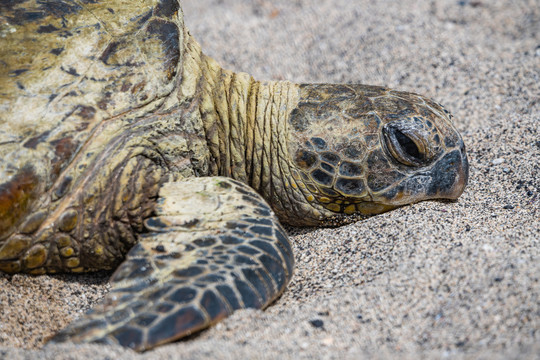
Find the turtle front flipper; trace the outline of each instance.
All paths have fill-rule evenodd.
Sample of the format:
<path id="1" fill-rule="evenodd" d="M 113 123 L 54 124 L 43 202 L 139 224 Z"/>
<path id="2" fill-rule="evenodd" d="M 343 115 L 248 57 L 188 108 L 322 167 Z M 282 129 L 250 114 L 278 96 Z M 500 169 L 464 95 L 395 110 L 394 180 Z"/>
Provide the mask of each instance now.
<path id="1" fill-rule="evenodd" d="M 95 342 L 117 344 L 141 351 L 184 337 L 215 323 L 241 308 L 264 308 L 280 295 L 291 278 L 294 260 L 290 244 L 284 231 L 269 207 L 260 196 L 247 186 L 229 178 L 213 177 L 192 179 L 164 184 L 160 191 L 155 216 L 146 220 L 148 232 L 140 235 L 140 242 L 131 249 L 125 260 L 111 278 L 112 289 L 101 304 L 52 338 L 51 342 Z"/>

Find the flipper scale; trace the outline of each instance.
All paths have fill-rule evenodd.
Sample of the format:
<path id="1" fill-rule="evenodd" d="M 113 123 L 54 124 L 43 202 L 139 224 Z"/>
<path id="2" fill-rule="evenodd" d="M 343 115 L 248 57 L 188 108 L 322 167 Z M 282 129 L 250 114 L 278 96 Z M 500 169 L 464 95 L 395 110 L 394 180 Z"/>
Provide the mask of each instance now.
<path id="1" fill-rule="evenodd" d="M 161 189 L 155 216 L 145 221 L 149 232 L 140 235 L 140 242 L 133 247 L 111 278 L 112 289 L 100 305 L 56 335 L 51 341 L 116 343 L 140 351 L 189 335 L 213 324 L 241 308 L 264 308 L 280 295 L 291 278 L 294 259 L 291 248 L 284 231 L 264 200 L 248 186 L 228 178 L 215 177 L 193 179 L 165 184 Z"/>

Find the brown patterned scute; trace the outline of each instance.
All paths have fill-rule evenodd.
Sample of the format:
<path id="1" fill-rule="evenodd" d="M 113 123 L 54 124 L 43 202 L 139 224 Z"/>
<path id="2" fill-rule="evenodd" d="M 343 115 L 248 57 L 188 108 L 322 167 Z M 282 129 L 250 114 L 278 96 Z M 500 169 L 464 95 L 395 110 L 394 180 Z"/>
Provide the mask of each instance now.
<path id="1" fill-rule="evenodd" d="M 182 67 L 183 20 L 176 1 L 145 0 L 137 3 L 121 2 L 86 1 L 74 3 L 65 1 L 45 2 L 31 0 L 0 5 L 8 21 L 0 30 L 1 61 L 5 64 L 0 71 L 0 197 L 0 249 L 12 250 L 19 247 L 5 244 L 19 231 L 28 241 L 15 243 L 28 245 L 21 257 L 37 243 L 44 244 L 47 260 L 39 253 L 39 271 L 82 270 L 109 268 L 116 265 L 136 240 L 134 232 L 142 231 L 142 221 L 151 213 L 159 185 L 167 178 L 161 170 L 168 169 L 180 177 L 205 172 L 207 159 L 202 142 L 196 135 L 202 126 L 195 121 L 179 123 L 183 110 L 178 109 L 175 91 L 179 81 L 177 74 Z M 131 158 L 145 165 L 137 169 L 131 182 L 120 180 L 124 167 Z M 60 234 L 72 238 L 71 245 L 58 248 L 55 242 Z M 129 189 L 124 205 L 115 208 L 115 197 Z M 25 271 L 23 262 L 4 267 Z M 32 210 L 38 217 L 25 217 Z"/>
<path id="2" fill-rule="evenodd" d="M 31 208 L 32 202 L 37 197 L 36 190 L 39 179 L 31 166 L 25 166 L 14 176 L 8 181 L 0 184 L 0 240 L 6 235 L 10 233 L 12 228 L 21 221 Z"/>

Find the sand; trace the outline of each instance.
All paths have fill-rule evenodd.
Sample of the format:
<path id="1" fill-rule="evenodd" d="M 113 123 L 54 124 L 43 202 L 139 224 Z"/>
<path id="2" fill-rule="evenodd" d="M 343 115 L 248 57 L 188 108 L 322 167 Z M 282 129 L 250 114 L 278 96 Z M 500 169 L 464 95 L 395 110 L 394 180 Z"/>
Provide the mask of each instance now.
<path id="1" fill-rule="evenodd" d="M 426 202 L 409 206 L 350 225 L 332 229 L 290 229 L 297 263 L 295 276 L 284 295 L 266 311 L 242 310 L 218 325 L 191 338 L 140 355 L 120 347 L 56 345 L 41 349 L 44 339 L 94 305 L 107 290 L 107 274 L 47 276 L 0 275 L 0 358 L 84 359 L 93 358 L 126 359 L 138 357 L 149 359 L 190 358 L 196 359 L 283 358 L 357 359 L 362 358 L 439 358 L 509 359 L 540 358 L 540 61 L 540 4 L 538 0 L 431 1 L 355 0 L 256 0 L 185 0 L 184 7 L 187 25 L 209 54 L 228 68 L 250 72 L 259 79 L 287 79 L 299 82 L 343 82 L 377 84 L 425 94 L 442 103 L 452 111 L 467 146 L 471 168 L 469 186 L 457 202 Z"/>

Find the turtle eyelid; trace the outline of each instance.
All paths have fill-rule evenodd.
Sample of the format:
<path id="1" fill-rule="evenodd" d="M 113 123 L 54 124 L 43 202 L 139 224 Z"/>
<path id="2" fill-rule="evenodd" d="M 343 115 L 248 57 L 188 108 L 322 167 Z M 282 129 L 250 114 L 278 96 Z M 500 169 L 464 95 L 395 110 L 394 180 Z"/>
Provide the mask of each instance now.
<path id="1" fill-rule="evenodd" d="M 413 140 L 402 132 L 396 128 L 395 133 L 395 138 L 397 142 L 400 146 L 404 153 L 410 157 L 418 161 L 423 161 L 423 158 L 418 147 Z"/>
<path id="2" fill-rule="evenodd" d="M 398 128 L 397 124 L 389 124 L 383 128 L 383 136 L 386 147 L 392 157 L 399 162 L 407 166 L 422 166 L 426 161 L 425 144 L 414 136 Z"/>

